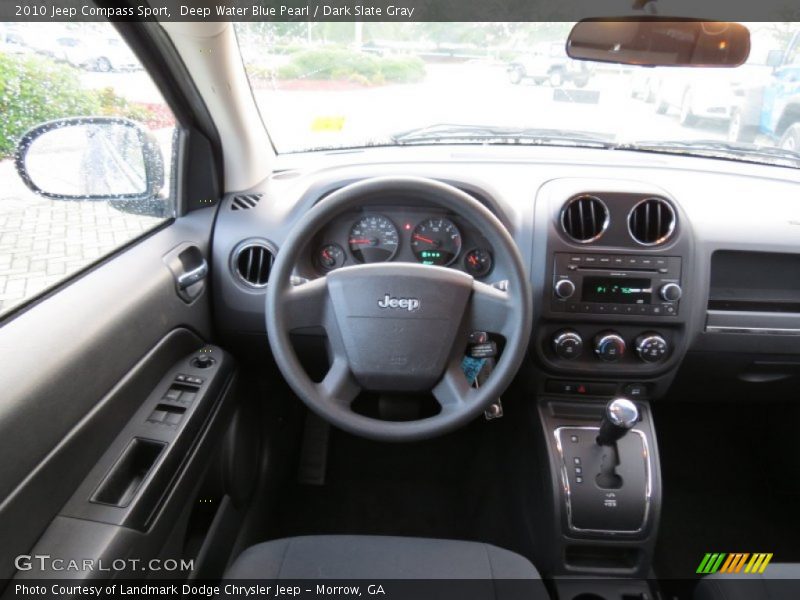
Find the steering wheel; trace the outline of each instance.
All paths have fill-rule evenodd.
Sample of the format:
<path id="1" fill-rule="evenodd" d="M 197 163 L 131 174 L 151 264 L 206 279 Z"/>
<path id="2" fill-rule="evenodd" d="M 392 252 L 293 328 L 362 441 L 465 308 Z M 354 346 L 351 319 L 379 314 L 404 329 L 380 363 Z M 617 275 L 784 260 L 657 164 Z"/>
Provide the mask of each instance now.
<path id="1" fill-rule="evenodd" d="M 351 184 L 327 196 L 302 217 L 283 243 L 272 268 L 266 301 L 266 326 L 273 355 L 286 381 L 309 408 L 331 424 L 358 436 L 387 441 L 408 441 L 438 436 L 475 418 L 503 393 L 517 372 L 526 353 L 532 325 L 532 290 L 519 251 L 504 225 L 478 201 L 453 186 L 423 178 L 380 177 Z M 347 209 L 357 209 L 388 196 L 419 199 L 457 214 L 478 228 L 494 249 L 496 259 L 504 265 L 509 278 L 505 291 L 473 279 L 469 274 L 449 268 L 409 263 L 374 263 L 339 268 L 320 278 L 297 284 L 291 275 L 315 233 Z M 436 415 L 411 421 L 387 421 L 357 414 L 350 405 L 362 390 L 398 393 L 431 392 L 441 409 Z M 461 367 L 470 332 L 485 331 L 502 335 L 506 343 L 491 374 L 479 388 L 471 387 Z M 322 382 L 313 382 L 302 367 L 289 339 L 293 329 L 322 326 L 327 332 L 330 367 Z"/>

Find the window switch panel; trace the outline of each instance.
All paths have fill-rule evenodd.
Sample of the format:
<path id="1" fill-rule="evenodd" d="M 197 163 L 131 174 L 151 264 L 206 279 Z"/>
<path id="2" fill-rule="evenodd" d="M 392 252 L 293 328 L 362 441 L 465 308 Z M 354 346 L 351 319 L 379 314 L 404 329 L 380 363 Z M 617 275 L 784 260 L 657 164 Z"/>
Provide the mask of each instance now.
<path id="1" fill-rule="evenodd" d="M 148 422 L 165 424 L 172 426 L 179 424 L 183 418 L 186 411 L 186 407 L 169 404 L 160 403 L 156 407 L 147 420 Z"/>

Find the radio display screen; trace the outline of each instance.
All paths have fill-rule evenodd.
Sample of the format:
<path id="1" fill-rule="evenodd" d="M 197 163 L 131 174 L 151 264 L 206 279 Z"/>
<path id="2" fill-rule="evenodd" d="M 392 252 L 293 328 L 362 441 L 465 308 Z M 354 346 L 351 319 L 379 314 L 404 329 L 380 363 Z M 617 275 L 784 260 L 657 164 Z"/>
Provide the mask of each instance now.
<path id="1" fill-rule="evenodd" d="M 584 277 L 582 291 L 582 301 L 587 302 L 633 304 L 650 304 L 652 295 L 651 280 L 643 278 L 632 278 Z"/>

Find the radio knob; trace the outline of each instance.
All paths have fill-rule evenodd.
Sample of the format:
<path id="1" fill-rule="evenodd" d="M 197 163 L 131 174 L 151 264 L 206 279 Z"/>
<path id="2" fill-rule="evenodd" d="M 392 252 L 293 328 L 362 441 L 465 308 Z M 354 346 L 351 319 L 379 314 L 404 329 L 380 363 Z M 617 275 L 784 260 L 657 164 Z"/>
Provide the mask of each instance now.
<path id="1" fill-rule="evenodd" d="M 659 291 L 659 295 L 664 301 L 673 302 L 677 301 L 681 298 L 682 290 L 680 286 L 676 283 L 669 283 L 662 285 Z"/>
<path id="2" fill-rule="evenodd" d="M 575 291 L 575 284 L 571 280 L 567 279 L 561 279 L 555 283 L 554 292 L 557 297 L 561 299 L 567 299 L 571 297 Z"/>
<path id="3" fill-rule="evenodd" d="M 608 362 L 616 362 L 624 355 L 626 347 L 624 339 L 618 334 L 614 332 L 606 332 L 597 335 L 594 342 L 594 350 L 599 359 Z"/>
<path id="4" fill-rule="evenodd" d="M 669 350 L 669 346 L 666 340 L 660 335 L 656 333 L 645 333 L 636 338 L 635 343 L 635 349 L 637 354 L 642 361 L 650 363 L 657 362 L 665 358 Z"/>
<path id="5" fill-rule="evenodd" d="M 565 359 L 573 359 L 579 357 L 582 351 L 583 341 L 581 335 L 572 330 L 563 330 L 555 335 L 553 339 L 553 350 L 558 357 Z"/>

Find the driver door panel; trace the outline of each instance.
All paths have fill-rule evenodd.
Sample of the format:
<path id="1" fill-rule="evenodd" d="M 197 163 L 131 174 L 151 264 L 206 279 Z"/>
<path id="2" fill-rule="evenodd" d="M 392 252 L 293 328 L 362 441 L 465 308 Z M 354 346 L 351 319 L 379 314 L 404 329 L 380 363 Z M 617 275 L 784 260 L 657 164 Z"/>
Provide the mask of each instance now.
<path id="1" fill-rule="evenodd" d="M 154 438 L 169 447 L 174 441 L 134 427 L 160 387 L 175 365 L 182 365 L 211 338 L 209 295 L 207 289 L 188 303 L 179 296 L 174 275 L 162 258 L 187 241 L 206 257 L 215 211 L 206 208 L 184 216 L 123 251 L 7 322 L 0 337 L 0 387 L 3 391 L 0 407 L 0 558 L 1 578 L 13 577 L 16 556 L 29 553 L 33 547 L 45 553 L 60 552 L 64 558 L 91 558 L 90 550 L 117 549 L 119 556 L 131 556 L 133 540 L 146 539 L 146 556 L 158 554 L 168 535 L 164 526 L 154 527 L 157 515 L 173 514 L 169 530 L 187 508 L 189 492 L 176 495 L 177 481 L 200 468 L 197 457 L 219 441 L 231 412 L 234 365 L 230 356 L 220 354 L 203 401 L 187 410 L 187 422 L 180 427 L 185 460 L 172 462 L 170 476 L 147 493 L 160 498 L 138 522 L 108 519 L 104 525 L 88 519 L 98 519 L 92 511 L 64 513 L 65 504 L 90 476 L 102 479 L 133 438 Z M 148 480 L 125 503 L 134 510 Z M 94 495 L 97 482 L 89 484 Z"/>

